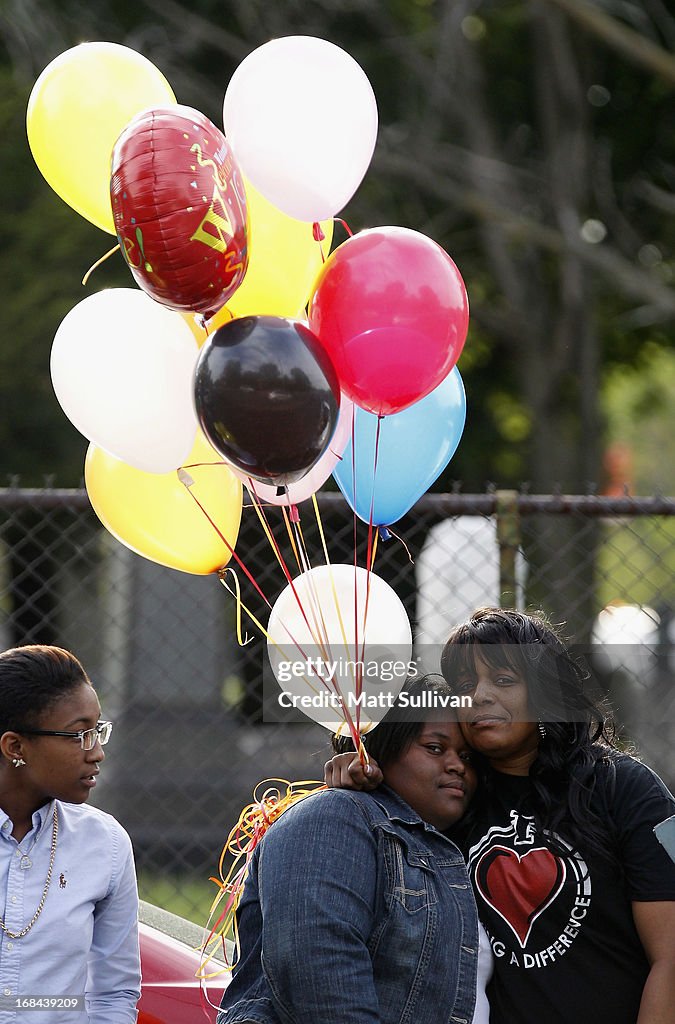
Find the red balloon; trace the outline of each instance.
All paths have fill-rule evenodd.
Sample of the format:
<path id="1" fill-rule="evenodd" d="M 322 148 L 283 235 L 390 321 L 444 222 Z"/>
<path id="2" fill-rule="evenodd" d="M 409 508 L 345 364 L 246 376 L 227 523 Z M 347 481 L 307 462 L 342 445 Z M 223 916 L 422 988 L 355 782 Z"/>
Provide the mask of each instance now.
<path id="1" fill-rule="evenodd" d="M 113 149 L 110 192 L 114 221 L 123 254 L 138 285 L 157 301 L 172 309 L 197 312 L 208 318 L 224 305 L 243 281 L 248 260 L 246 200 L 242 178 L 224 134 L 199 111 L 178 105 L 144 111 L 132 120 L 119 137 Z"/>
<path id="2" fill-rule="evenodd" d="M 430 393 L 450 373 L 462 350 L 468 327 L 468 301 L 463 281 L 454 261 L 439 245 L 421 233 L 401 227 L 382 227 L 361 231 L 340 245 L 328 258 L 319 275 L 309 306 L 309 325 L 332 359 L 343 391 L 360 406 L 373 413 L 384 415 L 401 411 Z"/>

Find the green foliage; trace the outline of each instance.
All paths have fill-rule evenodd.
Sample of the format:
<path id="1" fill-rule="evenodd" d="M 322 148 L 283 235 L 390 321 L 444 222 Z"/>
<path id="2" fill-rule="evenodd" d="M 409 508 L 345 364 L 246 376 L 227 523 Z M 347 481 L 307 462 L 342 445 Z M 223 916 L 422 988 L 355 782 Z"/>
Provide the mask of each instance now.
<path id="1" fill-rule="evenodd" d="M 614 445 L 622 446 L 629 482 L 637 493 L 647 493 L 656 487 L 664 493 L 675 494 L 675 465 L 671 457 L 675 416 L 675 350 L 665 347 L 659 340 L 645 342 L 638 352 L 633 366 L 615 365 L 606 372 L 603 393 L 603 410 L 607 424 L 607 432 Z"/>
<path id="2" fill-rule="evenodd" d="M 143 900 L 204 927 L 207 923 L 211 904 L 217 892 L 215 885 L 206 878 L 202 878 L 194 874 L 177 875 L 169 872 L 160 874 L 148 871 L 140 871 L 138 876 L 139 896 Z"/>

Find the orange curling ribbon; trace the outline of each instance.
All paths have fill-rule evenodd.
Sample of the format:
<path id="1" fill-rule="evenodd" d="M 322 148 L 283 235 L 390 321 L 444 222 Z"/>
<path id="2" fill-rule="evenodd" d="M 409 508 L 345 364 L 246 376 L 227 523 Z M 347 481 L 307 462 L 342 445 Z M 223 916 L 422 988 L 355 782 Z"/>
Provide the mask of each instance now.
<path id="1" fill-rule="evenodd" d="M 202 945 L 202 961 L 198 975 L 201 980 L 208 980 L 233 969 L 240 955 L 240 948 L 236 914 L 254 851 L 270 826 L 290 807 L 314 793 L 326 788 L 324 784 L 314 781 L 289 782 L 281 779 L 269 779 L 257 784 L 253 794 L 253 802 L 243 809 L 220 854 L 217 877 L 209 878 L 219 888 L 210 909 L 207 925 L 208 934 Z M 214 959 L 224 960 L 226 966 L 217 970 L 208 970 Z M 225 938 L 232 939 L 234 950 L 229 960 Z M 233 858 L 229 870 L 224 875 L 224 866 L 228 855 Z"/>

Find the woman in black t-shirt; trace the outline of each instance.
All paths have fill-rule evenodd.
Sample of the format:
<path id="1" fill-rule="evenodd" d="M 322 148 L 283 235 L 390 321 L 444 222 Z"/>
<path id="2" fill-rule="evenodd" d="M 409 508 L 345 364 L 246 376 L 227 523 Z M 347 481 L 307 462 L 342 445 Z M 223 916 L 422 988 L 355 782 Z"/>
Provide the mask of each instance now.
<path id="1" fill-rule="evenodd" d="M 482 755 L 482 787 L 454 837 L 465 849 L 481 921 L 488 933 L 496 960 L 489 992 L 492 1024 L 664 1024 L 675 1020 L 675 868 L 653 834 L 654 826 L 675 812 L 675 801 L 656 774 L 637 760 L 615 749 L 605 716 L 585 690 L 585 673 L 544 618 L 487 607 L 453 630 L 442 654 L 441 671 L 458 694 L 471 695 L 472 707 L 459 711 L 467 742 Z M 366 778 L 356 758 L 328 763 L 327 782 L 372 786 L 380 777 L 375 765 Z"/>

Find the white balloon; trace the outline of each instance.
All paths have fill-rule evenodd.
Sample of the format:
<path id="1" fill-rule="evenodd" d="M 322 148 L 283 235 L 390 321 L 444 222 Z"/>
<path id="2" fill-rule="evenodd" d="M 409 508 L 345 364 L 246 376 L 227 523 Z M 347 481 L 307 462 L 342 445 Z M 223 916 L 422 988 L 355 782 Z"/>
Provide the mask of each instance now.
<path id="1" fill-rule="evenodd" d="M 51 353 L 51 376 L 55 394 L 67 417 L 84 436 L 114 456 L 140 470 L 163 474 L 179 467 L 191 451 L 198 426 L 193 405 L 193 373 L 199 349 L 190 328 L 179 314 L 164 308 L 138 289 L 108 289 L 85 298 L 66 315 L 56 332 Z"/>
<path id="2" fill-rule="evenodd" d="M 328 478 L 339 461 L 351 437 L 354 412 L 354 405 L 345 395 L 341 394 L 338 420 L 333 437 L 326 451 L 304 477 L 283 489 L 255 480 L 232 465 L 232 471 L 246 486 L 253 499 L 261 503 L 287 507 L 298 504 L 312 496 Z"/>
<path id="3" fill-rule="evenodd" d="M 376 141 L 378 120 L 375 96 L 364 70 L 346 51 L 326 40 L 310 36 L 288 36 L 270 41 L 250 53 L 236 69 L 228 85 L 224 101 L 224 132 L 245 175 L 262 195 L 288 215 L 302 221 L 318 221 L 338 214 L 355 192 L 369 166 Z"/>
<path id="4" fill-rule="evenodd" d="M 280 707 L 293 706 L 315 721 L 332 731 L 345 728 L 345 708 L 355 722 L 358 710 L 362 732 L 381 720 L 398 695 L 412 668 L 412 636 L 410 623 L 404 606 L 394 591 L 381 577 L 357 565 L 321 565 L 300 575 L 281 592 L 269 616 L 267 647 L 271 666 L 281 690 Z M 360 693 L 357 664 L 361 666 Z"/>

